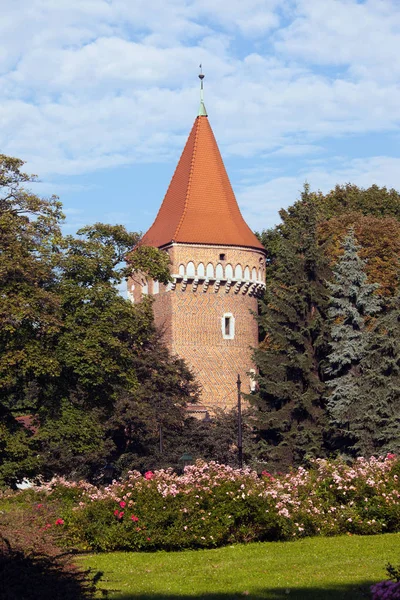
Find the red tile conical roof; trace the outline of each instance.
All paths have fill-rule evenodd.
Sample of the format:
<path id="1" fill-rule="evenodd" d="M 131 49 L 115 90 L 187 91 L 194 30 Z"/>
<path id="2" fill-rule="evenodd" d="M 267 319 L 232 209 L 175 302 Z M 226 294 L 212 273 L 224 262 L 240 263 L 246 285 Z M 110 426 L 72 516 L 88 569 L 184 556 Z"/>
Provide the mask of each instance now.
<path id="1" fill-rule="evenodd" d="M 242 217 L 207 116 L 198 116 L 196 119 L 160 209 L 153 224 L 144 236 L 141 243 L 158 247 L 164 246 L 172 242 L 241 246 L 263 249 L 262 245 L 247 225 Z"/>

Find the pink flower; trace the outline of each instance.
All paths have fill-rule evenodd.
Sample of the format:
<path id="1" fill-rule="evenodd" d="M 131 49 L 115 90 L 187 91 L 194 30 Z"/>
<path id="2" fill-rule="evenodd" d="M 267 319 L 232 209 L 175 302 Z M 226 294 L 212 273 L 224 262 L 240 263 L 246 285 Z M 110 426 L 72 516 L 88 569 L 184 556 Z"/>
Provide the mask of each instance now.
<path id="1" fill-rule="evenodd" d="M 152 539 L 149 537 L 147 537 L 147 541 L 150 541 Z"/>
<path id="2" fill-rule="evenodd" d="M 133 522 L 138 522 L 139 520 L 139 518 L 137 516 L 133 515 L 132 514 L 131 519 Z"/>
<path id="3" fill-rule="evenodd" d="M 121 519 L 123 518 L 124 514 L 124 512 L 123 511 L 119 513 L 118 518 Z"/>
<path id="4" fill-rule="evenodd" d="M 150 480 L 154 477 L 154 473 L 151 471 L 147 471 L 144 475 L 144 476 L 146 480 Z"/>
<path id="5" fill-rule="evenodd" d="M 119 509 L 116 509 L 114 512 L 115 517 L 116 516 L 119 516 Z"/>
<path id="6" fill-rule="evenodd" d="M 125 508 L 126 504 L 126 502 L 124 501 L 120 501 L 119 504 L 121 508 Z"/>
<path id="7" fill-rule="evenodd" d="M 392 460 L 396 458 L 396 454 L 390 453 L 388 453 L 386 457 L 388 460 Z"/>
<path id="8" fill-rule="evenodd" d="M 59 518 L 55 521 L 55 525 L 62 525 L 64 524 L 64 520 L 60 518 Z"/>
<path id="9" fill-rule="evenodd" d="M 39 509 L 43 508 L 43 504 L 37 504 L 37 509 Z"/>

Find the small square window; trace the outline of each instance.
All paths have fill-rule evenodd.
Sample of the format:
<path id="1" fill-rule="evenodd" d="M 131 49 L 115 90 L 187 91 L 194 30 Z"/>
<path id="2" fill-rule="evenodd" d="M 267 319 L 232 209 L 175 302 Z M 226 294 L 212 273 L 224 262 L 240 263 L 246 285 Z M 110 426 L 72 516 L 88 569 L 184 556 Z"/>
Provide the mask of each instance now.
<path id="1" fill-rule="evenodd" d="M 221 253 L 220 255 L 219 253 L 219 260 L 225 260 L 226 258 L 226 257 L 225 253 Z"/>

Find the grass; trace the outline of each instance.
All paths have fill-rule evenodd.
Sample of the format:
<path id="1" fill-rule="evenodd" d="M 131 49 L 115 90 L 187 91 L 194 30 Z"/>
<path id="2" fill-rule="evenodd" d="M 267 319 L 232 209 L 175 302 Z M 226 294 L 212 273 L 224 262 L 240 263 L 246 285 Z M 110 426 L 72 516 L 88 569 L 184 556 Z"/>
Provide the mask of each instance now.
<path id="1" fill-rule="evenodd" d="M 400 534 L 386 534 L 373 536 L 344 536 L 333 538 L 309 538 L 293 542 L 277 542 L 240 545 L 212 550 L 186 551 L 175 553 L 160 552 L 154 553 L 113 553 L 84 556 L 80 559 L 85 566 L 105 572 L 101 587 L 111 590 L 109 597 L 114 600 L 158 599 L 179 600 L 197 598 L 225 600 L 242 598 L 277 600 L 285 598 L 299 600 L 363 600 L 370 598 L 369 585 L 386 578 L 385 566 L 387 562 L 399 563 Z"/>

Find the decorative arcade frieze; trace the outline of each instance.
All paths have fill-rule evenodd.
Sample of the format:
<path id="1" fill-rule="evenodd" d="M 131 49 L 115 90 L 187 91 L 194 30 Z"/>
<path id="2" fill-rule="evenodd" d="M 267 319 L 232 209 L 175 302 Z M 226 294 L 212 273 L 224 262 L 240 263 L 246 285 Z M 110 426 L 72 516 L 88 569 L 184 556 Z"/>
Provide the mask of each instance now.
<path id="1" fill-rule="evenodd" d="M 261 297 L 265 290 L 266 286 L 263 281 L 257 281 L 242 279 L 238 280 L 234 278 L 232 279 L 210 277 L 192 276 L 177 274 L 172 274 L 172 282 L 167 285 L 166 291 L 174 291 L 178 285 L 181 292 L 190 291 L 196 292 L 200 286 L 203 293 L 212 292 L 212 293 L 239 294 Z"/>

